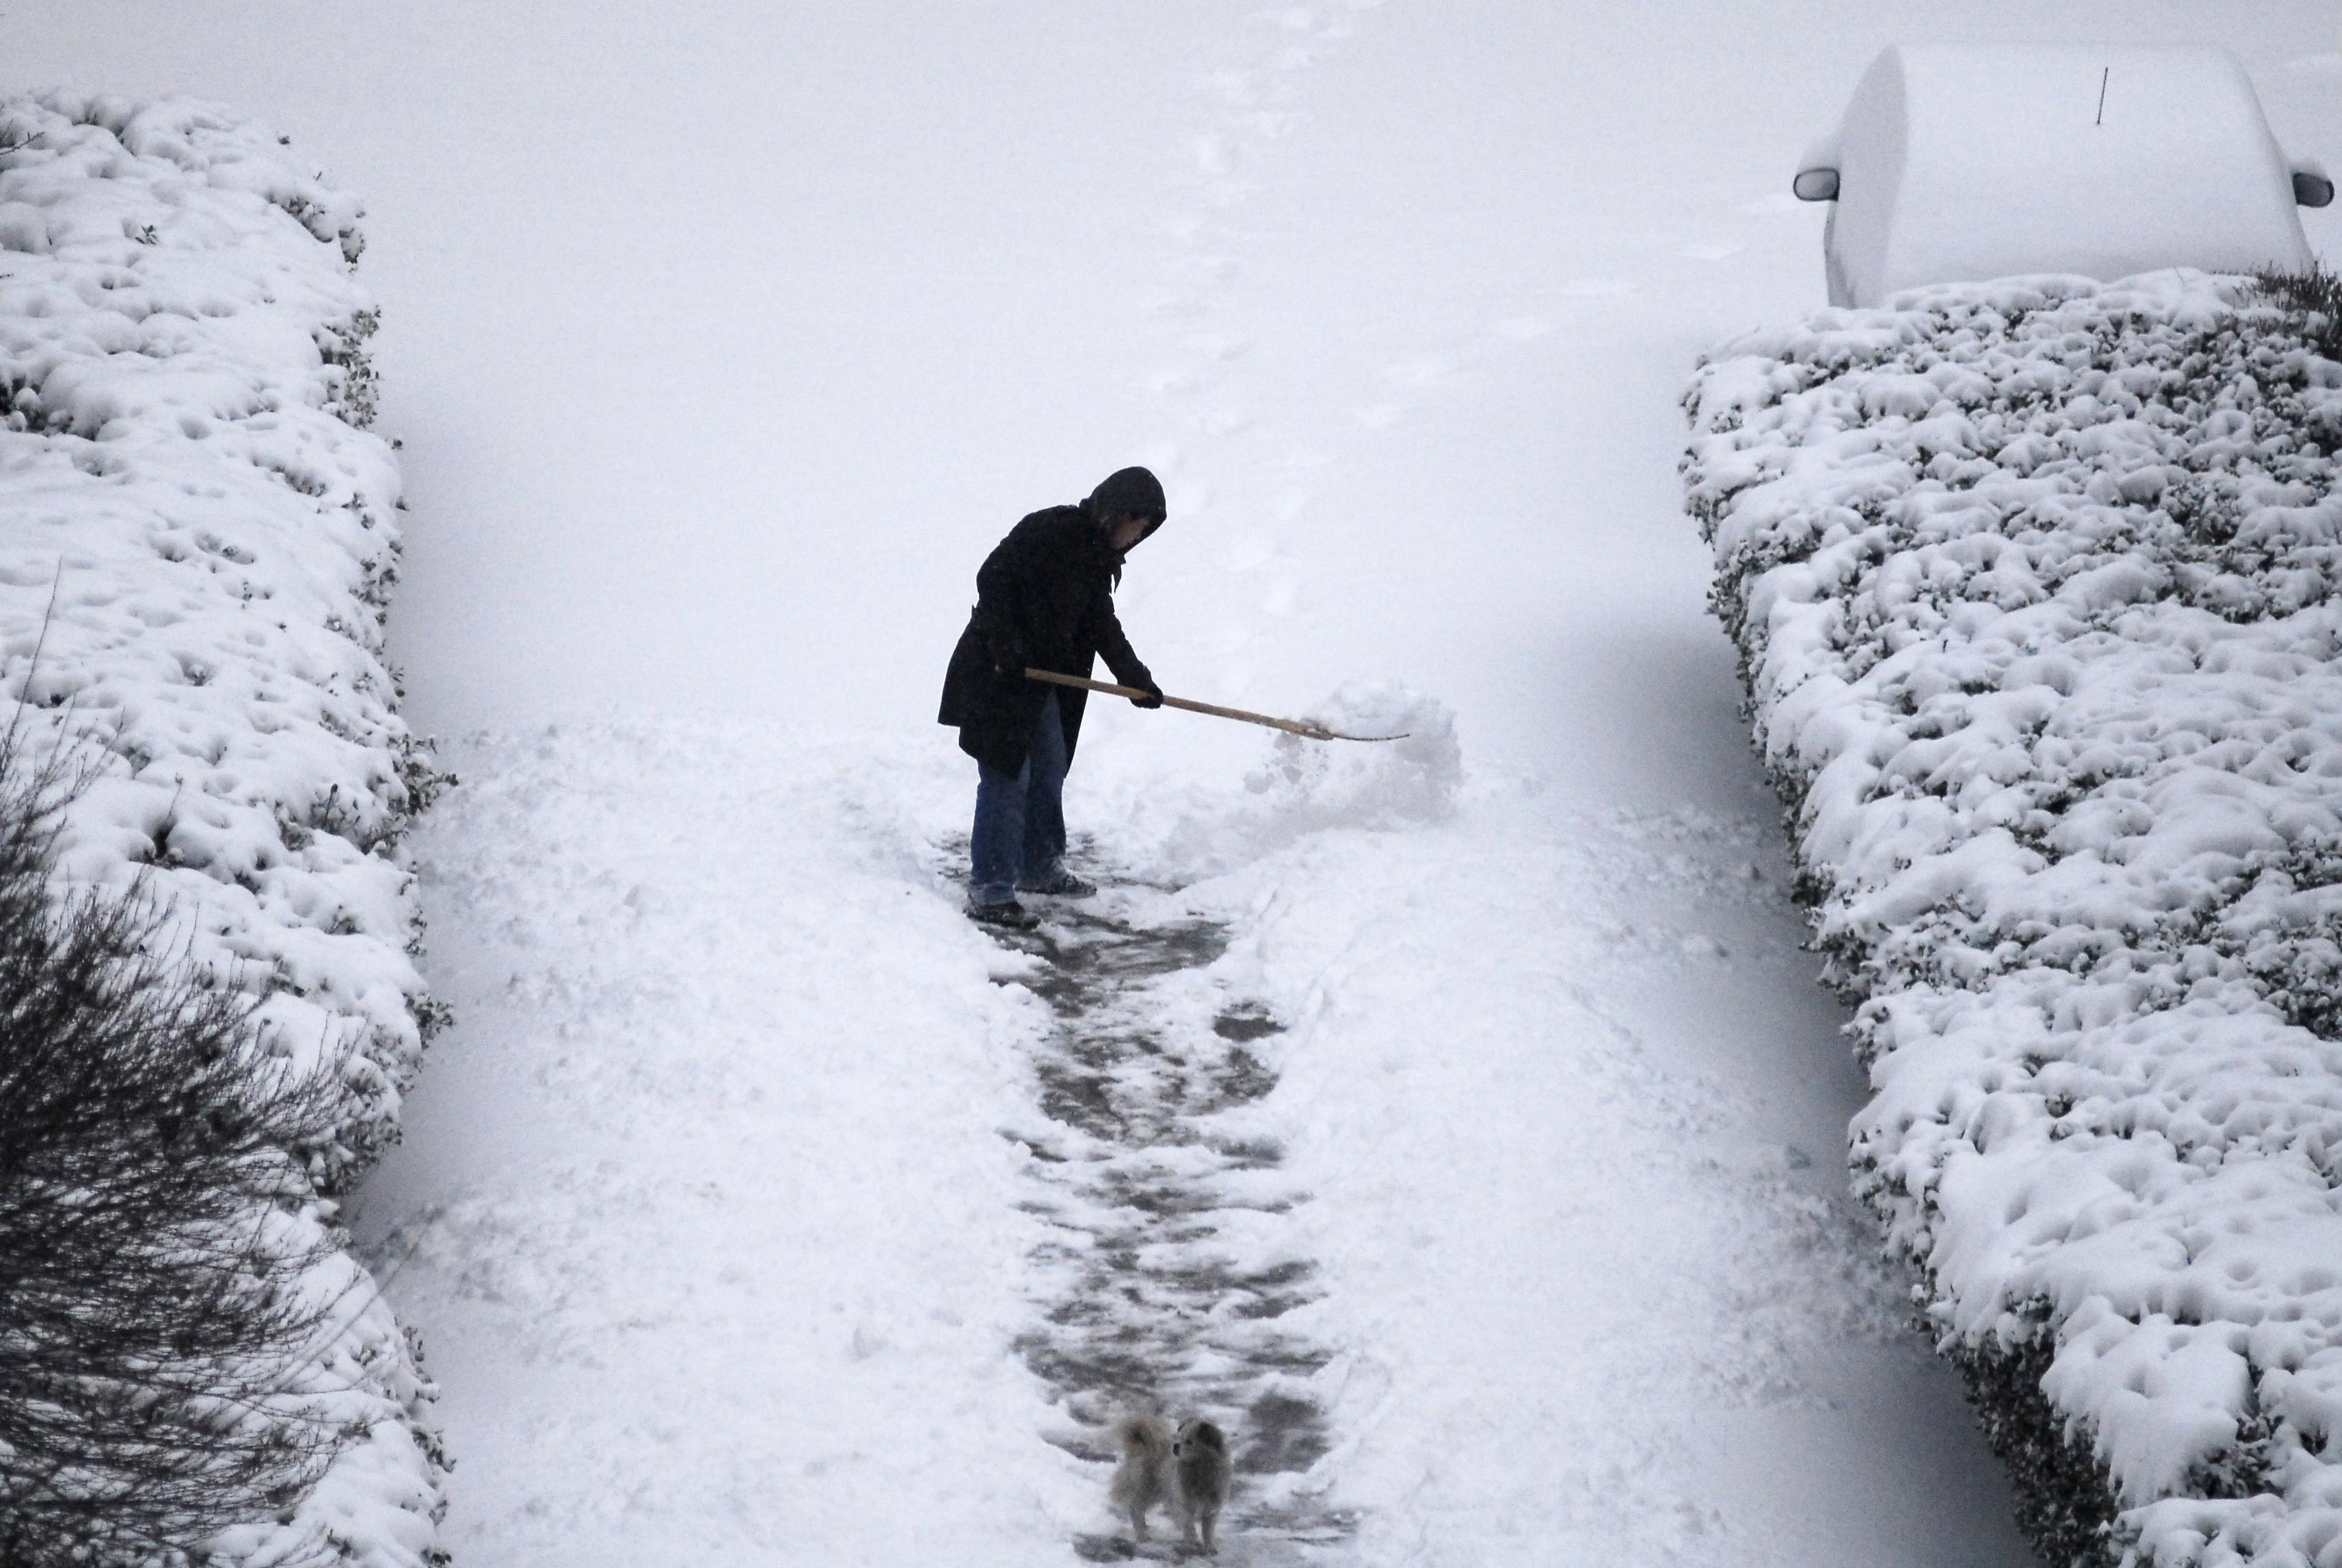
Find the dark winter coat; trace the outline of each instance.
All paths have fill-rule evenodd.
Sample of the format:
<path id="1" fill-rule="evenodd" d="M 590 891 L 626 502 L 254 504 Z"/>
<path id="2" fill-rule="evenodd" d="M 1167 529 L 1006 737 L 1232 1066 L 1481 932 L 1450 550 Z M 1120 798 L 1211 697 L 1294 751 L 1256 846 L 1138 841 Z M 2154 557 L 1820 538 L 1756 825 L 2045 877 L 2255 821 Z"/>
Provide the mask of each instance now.
<path id="1" fill-rule="evenodd" d="M 1023 767 L 1045 701 L 1055 691 L 1068 760 L 1075 751 L 1087 693 L 1029 680 L 1022 674 L 1027 665 L 1088 678 L 1100 655 L 1121 684 L 1154 691 L 1156 684 L 1131 647 L 1115 613 L 1110 594 L 1121 574 L 1123 555 L 1109 544 L 1106 525 L 1116 515 L 1143 515 L 1149 521 L 1142 540 L 1162 524 L 1161 487 L 1143 470 L 1123 470 L 1080 504 L 1053 507 L 1026 516 L 992 552 L 976 574 L 978 598 L 946 671 L 938 722 L 959 728 L 961 748 L 986 766 L 1013 774 Z"/>

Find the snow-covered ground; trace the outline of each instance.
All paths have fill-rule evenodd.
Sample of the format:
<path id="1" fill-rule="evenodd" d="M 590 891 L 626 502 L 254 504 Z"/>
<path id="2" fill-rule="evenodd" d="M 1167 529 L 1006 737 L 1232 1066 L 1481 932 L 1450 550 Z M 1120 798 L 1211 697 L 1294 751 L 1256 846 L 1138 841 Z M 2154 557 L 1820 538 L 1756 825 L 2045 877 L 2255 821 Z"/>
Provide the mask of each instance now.
<path id="1" fill-rule="evenodd" d="M 1102 1474 L 1039 1441 L 1072 1426 L 1008 1347 L 1045 1327 L 1055 1279 L 1025 1260 L 1048 1235 L 1027 1206 L 1059 1207 L 1027 1147 L 1060 1143 L 1034 1084 L 1047 1010 L 1002 980 L 1034 972 L 962 920 L 940 843 L 960 826 L 962 770 L 914 735 L 881 746 L 726 723 L 626 718 L 485 735 L 453 749 L 466 779 L 425 835 L 437 972 L 461 1018 L 415 1103 L 408 1145 L 369 1194 L 393 1297 L 425 1327 L 460 1467 L 449 1543 L 470 1560 L 508 1563 L 839 1560 L 1033 1563 L 1106 1529 Z M 1312 1480 L 1361 1517 L 1351 1562 L 2024 1563 L 1949 1379 L 1901 1328 L 1900 1288 L 1846 1194 L 1837 1152 L 1853 1087 L 1828 1009 L 1807 992 L 1772 825 L 1690 808 L 1625 812 L 1563 803 L 1526 777 L 1491 773 L 1445 794 L 1402 765 L 1290 784 L 1264 739 L 1252 773 L 1166 794 L 1127 774 L 1086 795 L 1096 820 L 1132 824 L 1085 852 L 1125 914 L 1224 921 L 1232 941 L 1197 981 L 1285 1026 L 1251 1046 L 1283 1081 L 1223 1133 L 1284 1146 L 1283 1191 L 1304 1197 L 1286 1233 L 1230 1238 L 1236 1263 L 1309 1259 L 1319 1299 L 1287 1319 L 1330 1357 L 1302 1390 L 1326 1406 L 1333 1453 Z M 1149 892 L 1148 877 L 1210 872 L 1176 895 Z M 1232 1561 L 1286 1561 L 1235 1535 Z"/>
<path id="2" fill-rule="evenodd" d="M 629 8 L 90 2 L 0 24 L 18 75 L 229 96 L 291 126 L 369 201 L 387 430 L 403 436 L 415 528 L 395 639 L 423 723 L 452 734 L 459 790 L 425 841 L 434 983 L 457 1004 L 366 1217 L 430 1345 L 457 1470 L 447 1543 L 474 1563 L 1044 1560 L 1106 1526 L 1102 1473 L 1040 1440 L 1061 1419 L 1010 1345 L 1041 1319 L 1020 1156 L 1046 1021 L 940 878 L 970 782 L 931 705 L 981 554 L 1016 516 L 1141 460 L 1167 478 L 1173 521 L 1136 556 L 1119 602 L 1135 643 L 1171 691 L 1275 710 L 1308 706 L 1351 677 L 1401 679 L 1454 711 L 1464 770 L 1449 812 L 1353 826 L 1391 779 L 1244 787 L 1275 755 L 1259 734 L 1180 714 L 1099 711 L 1073 776 L 1074 823 L 1125 875 L 1180 878 L 1230 944 L 1196 980 L 1260 1000 L 1286 1027 L 1260 1043 L 1283 1081 L 1245 1115 L 1275 1124 L 1321 1297 L 1305 1308 L 1333 1445 L 1317 1472 L 1366 1562 L 2018 1563 L 2005 1494 L 1943 1369 L 1899 1337 L 1838 1161 L 1861 1088 L 1786 900 L 1775 805 L 1742 742 L 1730 651 L 1703 613 L 1708 563 L 1678 505 L 1679 390 L 1700 348 L 1820 303 L 1819 215 L 1787 199 L 1788 168 L 1881 44 L 1902 35 L 2213 37 L 2243 55 L 2289 148 L 2342 148 L 2342 42 L 2320 3 L 2215 17 L 2176 3 L 1763 7 L 1201 4 L 1141 13 L 1074 5 Z"/>

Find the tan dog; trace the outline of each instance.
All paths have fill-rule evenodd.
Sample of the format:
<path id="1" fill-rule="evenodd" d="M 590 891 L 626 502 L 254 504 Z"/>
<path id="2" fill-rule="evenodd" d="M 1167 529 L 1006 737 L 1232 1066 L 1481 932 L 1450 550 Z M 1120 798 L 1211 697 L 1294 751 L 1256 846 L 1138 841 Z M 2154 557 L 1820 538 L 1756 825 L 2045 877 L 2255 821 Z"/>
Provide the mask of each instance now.
<path id="1" fill-rule="evenodd" d="M 1159 1415 L 1126 1414 L 1116 1420 L 1112 1430 L 1122 1456 L 1108 1486 L 1110 1505 L 1127 1515 L 1136 1541 L 1147 1540 L 1146 1514 L 1156 1503 L 1166 1501 L 1172 1490 L 1174 1434 L 1168 1423 Z"/>
<path id="2" fill-rule="evenodd" d="M 1172 1506 L 1186 1543 L 1200 1545 L 1206 1553 L 1216 1554 L 1216 1523 L 1230 1489 L 1231 1467 L 1226 1435 L 1213 1422 L 1198 1417 L 1183 1421 L 1170 1444 Z"/>

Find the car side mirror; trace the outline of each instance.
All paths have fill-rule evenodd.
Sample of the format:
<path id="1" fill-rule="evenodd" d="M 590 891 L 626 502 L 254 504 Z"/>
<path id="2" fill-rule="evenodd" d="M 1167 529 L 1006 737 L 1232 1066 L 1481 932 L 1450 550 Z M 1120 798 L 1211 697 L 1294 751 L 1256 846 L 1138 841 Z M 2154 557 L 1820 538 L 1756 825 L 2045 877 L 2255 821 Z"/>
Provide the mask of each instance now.
<path id="1" fill-rule="evenodd" d="M 2294 198 L 2299 206 L 2319 208 L 2329 205 L 2335 198 L 2336 191 L 2335 182 L 2321 173 L 2305 169 L 2297 169 L 2292 172 L 2291 181 Z"/>
<path id="2" fill-rule="evenodd" d="M 1795 175 L 1792 190 L 1798 200 L 1812 202 L 1832 201 L 1839 195 L 1839 171 L 1832 166 L 1803 169 Z M 2301 175 L 2296 175 L 2296 187 L 2298 194 Z M 2327 186 L 2328 200 L 2331 195 L 2330 182 Z"/>

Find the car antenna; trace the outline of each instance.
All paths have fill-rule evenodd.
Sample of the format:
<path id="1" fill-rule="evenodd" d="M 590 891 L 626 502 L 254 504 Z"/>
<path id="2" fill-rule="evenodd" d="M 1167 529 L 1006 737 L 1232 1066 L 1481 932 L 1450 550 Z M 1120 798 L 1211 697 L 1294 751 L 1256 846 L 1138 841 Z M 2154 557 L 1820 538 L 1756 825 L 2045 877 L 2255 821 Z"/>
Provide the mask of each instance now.
<path id="1" fill-rule="evenodd" d="M 2102 69 L 2101 88 L 2095 124 L 2099 128 L 2103 128 L 2103 115 L 2108 80 L 2110 76 L 2110 65 Z"/>

